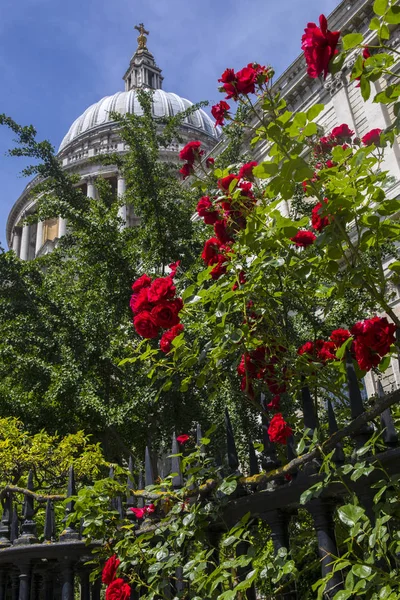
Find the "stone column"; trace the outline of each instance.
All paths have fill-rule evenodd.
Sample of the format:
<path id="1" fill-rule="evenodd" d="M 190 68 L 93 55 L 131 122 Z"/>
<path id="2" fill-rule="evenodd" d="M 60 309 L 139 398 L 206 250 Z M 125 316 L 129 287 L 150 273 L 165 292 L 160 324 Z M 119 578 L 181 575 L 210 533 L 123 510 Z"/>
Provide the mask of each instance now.
<path id="1" fill-rule="evenodd" d="M 15 227 L 14 230 L 12 241 L 12 248 L 17 255 L 18 257 L 19 255 L 21 239 L 21 233 L 20 229 Z"/>
<path id="2" fill-rule="evenodd" d="M 118 174 L 117 183 L 117 194 L 118 198 L 120 198 L 125 195 L 126 189 L 126 184 L 125 179 L 121 176 L 123 175 Z M 127 209 L 126 205 L 124 205 L 119 208 L 118 215 L 123 221 L 124 222 L 121 226 L 121 229 L 125 228 L 127 223 Z"/>
<path id="3" fill-rule="evenodd" d="M 343 123 L 347 124 L 352 130 L 356 131 L 355 123 L 351 107 L 348 96 L 347 89 L 344 77 L 338 75 L 334 77 L 325 86 L 329 91 L 337 119 L 339 125 Z"/>
<path id="4" fill-rule="evenodd" d="M 21 244 L 20 253 L 20 258 L 23 260 L 28 260 L 29 246 L 29 240 L 30 226 L 26 223 L 22 228 Z"/>
<path id="5" fill-rule="evenodd" d="M 43 228 L 44 224 L 43 221 L 38 221 L 37 226 L 36 238 L 35 251 L 35 256 L 37 255 L 39 251 L 43 244 Z"/>
<path id="6" fill-rule="evenodd" d="M 92 177 L 88 177 L 87 180 L 87 197 L 91 198 L 95 198 L 96 196 L 96 194 L 94 182 L 94 178 Z"/>
<path id="7" fill-rule="evenodd" d="M 67 226 L 67 219 L 60 217 L 59 216 L 58 229 L 58 237 L 60 238 L 66 234 Z"/>

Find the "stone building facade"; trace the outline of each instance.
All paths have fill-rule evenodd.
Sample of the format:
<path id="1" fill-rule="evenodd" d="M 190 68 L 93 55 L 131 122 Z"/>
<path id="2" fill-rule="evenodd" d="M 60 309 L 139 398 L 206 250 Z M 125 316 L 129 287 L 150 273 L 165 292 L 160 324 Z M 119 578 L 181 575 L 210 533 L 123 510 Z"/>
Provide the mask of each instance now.
<path id="1" fill-rule="evenodd" d="M 91 160 L 98 155 L 111 152 L 125 152 L 126 148 L 118 133 L 118 127 L 110 119 L 110 111 L 140 114 L 140 106 L 137 100 L 136 89 L 141 88 L 154 90 L 153 112 L 157 116 L 174 115 L 192 105 L 189 101 L 162 90 L 162 74 L 146 44 L 146 32 L 142 24 L 138 28 L 138 47 L 124 76 L 125 90 L 103 99 L 88 108 L 71 126 L 60 146 L 58 155 L 65 169 L 81 176 L 82 187 L 88 196 L 96 197 L 96 178 L 100 176 L 109 179 L 117 195 L 124 195 L 125 181 L 115 168 L 97 165 Z M 349 76 L 355 57 L 350 57 L 341 72 L 335 76 L 329 75 L 325 81 L 308 78 L 304 56 L 300 55 L 277 80 L 274 87 L 287 101 L 289 110 L 307 111 L 315 103 L 324 103 L 324 109 L 317 119 L 317 123 L 323 133 L 329 133 L 333 127 L 345 123 L 360 137 L 373 128 L 386 129 L 393 121 L 393 111 L 390 105 L 375 104 L 372 100 L 376 92 L 380 91 L 391 81 L 378 81 L 372 84 L 371 99 L 364 103 L 357 82 L 351 82 Z M 67 225 L 64 219 L 54 219 L 33 225 L 22 224 L 23 219 L 36 209 L 30 193 L 35 185 L 34 179 L 27 186 L 10 211 L 7 226 L 7 242 L 22 260 L 30 259 L 50 251 L 65 232 Z M 367 42 L 373 43 L 374 33 L 367 28 L 373 15 L 373 0 L 342 0 L 328 18 L 330 30 L 340 30 L 343 35 L 355 31 L 363 33 Z M 210 117 L 203 110 L 198 110 L 187 119 L 181 128 L 182 137 L 187 141 L 198 139 L 203 143 L 204 148 L 215 156 L 224 149 L 227 142 L 219 133 Z M 383 168 L 391 173 L 391 182 L 387 189 L 387 198 L 400 196 L 400 140 L 396 140 L 392 149 L 387 150 Z M 386 391 L 400 386 L 400 373 L 397 361 L 393 360 L 390 368 L 386 371 L 383 383 Z M 122 207 L 121 215 L 128 226 L 136 224 L 132 207 Z M 375 394 L 377 382 L 373 374 L 369 373 L 365 380 L 368 395 Z M 163 158 L 176 160 L 181 146 L 172 144 L 165 152 Z M 268 146 L 260 144 L 256 149 L 253 159 L 263 161 L 268 153 Z M 400 46 L 400 27 L 393 32 L 390 43 L 394 49 Z M 395 310 L 400 314 L 400 293 L 395 289 L 396 295 L 392 303 Z M 288 203 L 282 203 L 281 211 L 288 212 Z"/>

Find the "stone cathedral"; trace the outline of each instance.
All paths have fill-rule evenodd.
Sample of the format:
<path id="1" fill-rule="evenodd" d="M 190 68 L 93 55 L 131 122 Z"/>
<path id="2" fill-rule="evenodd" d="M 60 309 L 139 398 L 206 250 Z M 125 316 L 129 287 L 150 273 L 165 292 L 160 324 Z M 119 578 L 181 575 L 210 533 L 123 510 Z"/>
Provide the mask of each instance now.
<path id="1" fill-rule="evenodd" d="M 58 154 L 64 168 L 70 172 L 80 175 L 82 189 L 89 197 L 96 197 L 96 177 L 108 178 L 117 195 L 124 195 L 125 183 L 115 167 L 97 165 L 93 160 L 97 155 L 113 152 L 122 153 L 127 149 L 119 136 L 117 124 L 109 119 L 112 112 L 140 114 L 141 108 L 137 100 L 136 91 L 141 88 L 154 90 L 153 111 L 155 116 L 172 116 L 192 106 L 191 102 L 173 93 L 164 91 L 162 73 L 147 46 L 147 32 L 142 24 L 136 27 L 139 32 L 137 48 L 123 77 L 125 89 L 102 99 L 87 108 L 73 123 L 61 143 Z M 328 133 L 336 126 L 345 123 L 360 137 L 373 128 L 386 129 L 392 122 L 394 117 L 391 105 L 374 104 L 371 99 L 364 103 L 356 81 L 350 82 L 349 75 L 352 64 L 352 57 L 339 74 L 328 76 L 325 82 L 308 77 L 304 58 L 301 54 L 276 81 L 274 87 L 287 101 L 289 110 L 306 111 L 314 103 L 323 103 L 325 107 L 317 120 L 321 132 Z M 51 251 L 66 231 L 67 223 L 61 218 L 29 225 L 23 223 L 24 218 L 35 211 L 35 205 L 30 193 L 35 184 L 34 179 L 27 186 L 10 211 L 7 223 L 7 243 L 21 259 L 28 260 Z M 367 27 L 373 15 L 373 0 L 342 0 L 328 18 L 330 30 L 340 30 L 344 35 L 355 30 L 364 33 L 367 42 L 374 36 Z M 191 140 L 200 140 L 205 150 L 217 156 L 227 143 L 214 126 L 214 121 L 202 110 L 196 110 L 181 126 L 181 134 L 185 144 Z M 387 189 L 388 198 L 398 197 L 400 193 L 400 145 L 397 139 L 391 149 L 387 149 L 383 169 L 389 171 L 391 179 Z M 386 373 L 384 384 L 388 391 L 393 387 L 400 388 L 400 373 L 397 361 L 393 361 L 391 367 Z M 120 215 L 128 226 L 133 226 L 135 222 L 132 206 L 121 208 Z M 165 150 L 164 158 L 177 160 L 179 151 L 184 145 L 174 144 Z M 376 392 L 376 383 L 369 372 L 365 379 L 368 395 Z M 261 161 L 266 157 L 267 150 L 265 146 L 258 146 L 254 155 L 254 160 Z M 378 92 L 392 81 L 377 81 L 373 84 Z M 393 303 L 395 310 L 400 312 L 400 289 Z M 394 35 L 390 43 L 397 49 L 400 45 L 399 36 Z M 285 200 L 281 206 L 282 212 L 287 212 L 288 206 Z M 255 56 L 254 61 L 264 62 L 265 57 Z M 371 98 L 375 95 L 372 89 Z"/>
<path id="2" fill-rule="evenodd" d="M 58 156 L 64 168 L 71 173 L 80 175 L 82 189 L 89 197 L 96 197 L 96 177 L 107 178 L 117 194 L 122 195 L 125 191 L 125 182 L 115 168 L 96 165 L 94 159 L 97 155 L 112 153 L 124 153 L 126 148 L 118 134 L 118 126 L 110 117 L 111 112 L 118 112 L 122 114 L 141 114 L 141 107 L 137 99 L 136 90 L 140 88 L 154 90 L 153 101 L 153 112 L 156 117 L 173 116 L 189 108 L 193 105 L 190 101 L 173 93 L 164 91 L 162 73 L 153 56 L 147 47 L 147 32 L 142 24 L 135 28 L 139 30 L 138 46 L 123 77 L 125 90 L 103 98 L 86 109 L 73 123 L 60 144 Z M 53 219 L 35 224 L 21 224 L 26 216 L 35 212 L 35 204 L 29 194 L 37 181 L 33 180 L 27 186 L 10 211 L 7 223 L 7 242 L 22 260 L 29 260 L 51 251 L 58 239 L 65 234 L 67 225 L 64 218 Z M 180 129 L 180 134 L 185 141 L 183 145 L 173 144 L 165 150 L 165 158 L 178 158 L 179 150 L 190 140 L 199 139 L 207 151 L 212 150 L 221 134 L 214 126 L 214 122 L 203 110 L 199 109 L 186 118 Z M 121 215 L 129 227 L 135 224 L 135 218 L 129 206 L 124 208 Z"/>

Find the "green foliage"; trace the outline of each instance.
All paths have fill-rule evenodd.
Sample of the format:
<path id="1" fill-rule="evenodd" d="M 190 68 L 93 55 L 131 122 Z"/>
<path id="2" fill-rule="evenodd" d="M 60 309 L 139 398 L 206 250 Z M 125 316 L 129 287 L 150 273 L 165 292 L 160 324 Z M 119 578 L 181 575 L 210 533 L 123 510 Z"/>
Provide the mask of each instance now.
<path id="1" fill-rule="evenodd" d="M 0 418 L 0 487 L 10 484 L 18 486 L 25 485 L 28 472 L 32 469 L 35 479 L 35 490 L 50 493 L 65 493 L 69 467 L 74 466 L 77 482 L 89 482 L 97 478 L 106 464 L 99 443 L 92 443 L 89 436 L 82 431 L 62 437 L 58 435 L 51 435 L 44 431 L 35 434 L 31 434 L 25 430 L 23 423 L 14 417 Z"/>

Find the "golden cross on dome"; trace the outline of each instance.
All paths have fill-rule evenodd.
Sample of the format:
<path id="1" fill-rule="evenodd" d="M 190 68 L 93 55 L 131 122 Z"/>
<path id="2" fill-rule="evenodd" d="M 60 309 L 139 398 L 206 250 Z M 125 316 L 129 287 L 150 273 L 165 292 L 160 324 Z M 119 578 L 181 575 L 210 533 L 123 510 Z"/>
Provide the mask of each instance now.
<path id="1" fill-rule="evenodd" d="M 138 45 L 138 49 L 147 49 L 146 43 L 147 41 L 146 35 L 149 35 L 149 31 L 146 30 L 143 23 L 140 23 L 138 27 L 136 24 L 135 28 L 138 32 L 139 30 L 139 35 L 137 39 Z"/>

